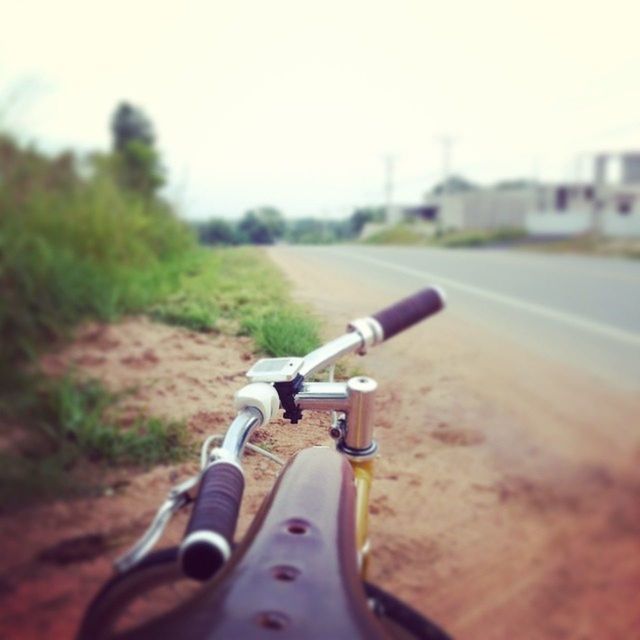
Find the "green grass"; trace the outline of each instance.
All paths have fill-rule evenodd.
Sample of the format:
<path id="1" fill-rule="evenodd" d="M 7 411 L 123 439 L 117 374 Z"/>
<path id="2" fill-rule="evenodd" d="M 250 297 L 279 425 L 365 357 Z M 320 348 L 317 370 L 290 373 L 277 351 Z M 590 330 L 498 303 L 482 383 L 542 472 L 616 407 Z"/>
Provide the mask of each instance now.
<path id="1" fill-rule="evenodd" d="M 214 331 L 253 337 L 258 348 L 266 354 L 276 356 L 305 354 L 320 345 L 319 322 L 305 309 L 293 303 L 282 275 L 261 250 L 250 247 L 200 250 L 197 262 L 181 279 L 178 293 L 151 308 L 150 315 L 155 319 L 205 332 Z"/>
<path id="2" fill-rule="evenodd" d="M 149 465 L 178 459 L 182 453 L 185 440 L 185 429 L 183 424 L 178 422 L 167 422 L 154 417 L 141 416 L 132 424 L 125 427 L 118 423 L 117 415 L 110 415 L 122 394 L 109 393 L 98 381 L 77 382 L 69 377 L 53 382 L 44 391 L 44 403 L 40 402 L 41 424 L 44 435 L 51 437 L 53 445 L 62 440 L 69 444 L 88 459 L 105 461 L 111 463 L 128 463 Z"/>
<path id="3" fill-rule="evenodd" d="M 11 454 L 0 454 L 0 509 L 63 495 L 73 495 L 77 490 L 74 472 L 83 461 L 101 465 L 150 465 L 180 459 L 187 451 L 187 436 L 184 425 L 142 415 L 134 424 L 125 426 L 119 422 L 117 406 L 122 394 L 112 394 L 97 382 L 82 382 L 70 375 L 60 381 L 25 375 L 13 379 L 0 395 L 0 413 L 25 427 L 19 445 L 12 448 Z M 304 309 L 291 301 L 287 285 L 281 274 L 261 250 L 246 247 L 216 250 L 196 249 L 189 257 L 189 267 L 178 274 L 176 286 L 180 293 L 172 294 L 149 308 L 149 315 L 158 320 L 200 331 L 252 336 L 259 352 L 274 356 L 303 355 L 320 345 L 319 322 Z"/>
<path id="4" fill-rule="evenodd" d="M 411 225 L 404 224 L 400 224 L 392 227 L 382 229 L 366 238 L 363 242 L 367 244 L 394 245 L 409 246 L 424 245 L 429 243 L 429 239 L 423 234 L 418 233 Z"/>
<path id="5" fill-rule="evenodd" d="M 208 250 L 198 248 L 192 233 L 160 199 L 123 191 L 98 162 L 90 176 L 78 171 L 69 153 L 52 159 L 0 133 L 0 384 L 0 505 L 73 492 L 75 470 L 83 465 L 150 465 L 177 459 L 185 452 L 186 438 L 183 425 L 143 415 L 132 425 L 123 425 L 117 418 L 118 397 L 98 384 L 77 379 L 49 380 L 38 374 L 38 354 L 63 342 L 75 326 L 87 319 L 111 321 L 128 312 L 146 312 L 154 319 L 200 331 L 253 336 L 258 350 L 271 355 L 300 355 L 319 345 L 318 323 L 302 308 L 292 303 L 283 277 L 261 252 L 252 248 Z"/>
<path id="6" fill-rule="evenodd" d="M 19 439 L 10 451 L 0 452 L 0 510 L 30 503 L 37 500 L 76 493 L 78 489 L 73 473 L 79 462 L 86 461 L 109 465 L 126 465 L 147 466 L 179 460 L 185 455 L 187 438 L 184 423 L 143 416 L 124 426 L 119 419 L 117 405 L 123 394 L 111 394 L 97 381 L 79 381 L 68 375 L 62 379 L 34 378 L 29 386 L 23 384 L 19 397 L 3 395 L 0 399 L 2 414 L 14 420 L 23 427 L 13 431 Z M 93 481 L 86 484 L 86 488 L 96 486 Z"/>
<path id="7" fill-rule="evenodd" d="M 367 244 L 409 246 L 438 246 L 447 248 L 478 247 L 512 242 L 526 237 L 526 231 L 519 229 L 505 228 L 493 230 L 479 231 L 472 230 L 466 231 L 448 231 L 437 233 L 431 237 L 418 232 L 412 224 L 401 224 L 383 229 L 362 241 Z"/>
<path id="8" fill-rule="evenodd" d="M 0 132 L 0 353 L 0 435 L 2 439 L 0 481 L 8 494 L 55 494 L 55 488 L 63 485 L 78 461 L 89 460 L 109 464 L 148 464 L 173 459 L 183 448 L 182 427 L 153 418 L 141 417 L 137 423 L 125 428 L 108 415 L 117 399 L 94 383 L 47 380 L 38 374 L 38 354 L 65 339 L 76 325 L 86 319 L 111 320 L 126 312 L 140 311 L 177 290 L 182 276 L 197 262 L 197 247 L 193 234 L 160 199 L 121 190 L 110 173 L 96 164 L 90 175 L 78 169 L 71 153 L 50 157 Z"/>
<path id="9" fill-rule="evenodd" d="M 33 357 L 42 347 L 68 335 L 69 329 L 86 318 L 111 319 L 122 313 L 142 309 L 176 289 L 181 273 L 188 270 L 196 244 L 191 231 L 175 217 L 167 205 L 158 200 L 122 191 L 110 176 L 96 170 L 90 178 L 81 177 L 72 162 L 64 157 L 49 158 L 30 149 L 23 148 L 6 136 L 0 135 L 0 306 L 0 369 L 12 368 L 16 363 Z"/>
<path id="10" fill-rule="evenodd" d="M 519 248 L 532 251 L 554 253 L 573 253 L 640 260 L 640 238 L 612 238 L 600 237 L 591 233 L 586 233 L 574 237 L 543 242 L 537 242 L 529 244 L 524 244 Z"/>
<path id="11" fill-rule="evenodd" d="M 258 346 L 267 354 L 275 356 L 304 356 L 319 345 L 318 326 L 304 314 L 292 308 L 285 309 L 268 314 L 258 320 L 252 329 L 252 333 Z"/>
<path id="12" fill-rule="evenodd" d="M 436 239 L 436 243 L 441 246 L 450 248 L 465 247 L 477 247 L 511 242 L 525 238 L 527 234 L 524 230 L 512 228 L 502 228 L 502 229 L 479 231 L 460 231 L 444 233 Z"/>

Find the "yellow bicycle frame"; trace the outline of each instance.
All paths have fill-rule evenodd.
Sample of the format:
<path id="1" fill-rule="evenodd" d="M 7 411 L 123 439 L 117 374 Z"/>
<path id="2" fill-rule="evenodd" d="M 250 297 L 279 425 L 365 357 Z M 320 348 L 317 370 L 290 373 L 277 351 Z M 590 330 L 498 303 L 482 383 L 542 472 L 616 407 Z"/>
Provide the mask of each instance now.
<path id="1" fill-rule="evenodd" d="M 369 520 L 369 504 L 370 492 L 373 479 L 373 472 L 374 464 L 372 459 L 360 461 L 351 459 L 350 461 L 354 474 L 354 478 L 356 490 L 356 544 L 361 560 L 361 572 L 363 579 L 366 579 L 369 565 L 369 553 L 370 549 L 368 524 Z"/>

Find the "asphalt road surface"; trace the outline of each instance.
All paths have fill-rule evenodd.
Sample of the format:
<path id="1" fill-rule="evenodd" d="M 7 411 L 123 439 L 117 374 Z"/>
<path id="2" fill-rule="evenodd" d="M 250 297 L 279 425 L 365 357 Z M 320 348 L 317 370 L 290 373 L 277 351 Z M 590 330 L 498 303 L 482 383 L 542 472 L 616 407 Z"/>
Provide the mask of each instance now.
<path id="1" fill-rule="evenodd" d="M 583 370 L 624 388 L 640 388 L 640 261 L 606 259 L 577 256 L 540 254 L 503 250 L 457 250 L 347 246 L 343 247 L 308 247 L 286 249 L 318 264 L 319 269 L 330 265 L 345 277 L 366 286 L 372 284 L 403 296 L 428 283 L 441 285 L 448 293 L 449 313 L 458 314 L 482 326 L 495 330 L 535 351 Z"/>

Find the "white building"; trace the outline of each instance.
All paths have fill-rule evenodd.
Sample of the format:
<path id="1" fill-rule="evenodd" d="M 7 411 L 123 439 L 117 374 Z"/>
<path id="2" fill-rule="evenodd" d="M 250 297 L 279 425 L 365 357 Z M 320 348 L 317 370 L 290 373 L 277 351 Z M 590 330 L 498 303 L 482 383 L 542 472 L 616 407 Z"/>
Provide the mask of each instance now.
<path id="1" fill-rule="evenodd" d="M 599 154 L 595 157 L 593 181 L 578 183 L 538 184 L 517 183 L 505 184 L 501 187 L 481 188 L 427 196 L 421 209 L 430 212 L 429 217 L 435 220 L 442 230 L 481 230 L 505 228 L 526 229 L 531 235 L 563 236 L 595 231 L 611 236 L 640 236 L 640 152 Z M 426 217 L 412 213 L 411 217 Z"/>

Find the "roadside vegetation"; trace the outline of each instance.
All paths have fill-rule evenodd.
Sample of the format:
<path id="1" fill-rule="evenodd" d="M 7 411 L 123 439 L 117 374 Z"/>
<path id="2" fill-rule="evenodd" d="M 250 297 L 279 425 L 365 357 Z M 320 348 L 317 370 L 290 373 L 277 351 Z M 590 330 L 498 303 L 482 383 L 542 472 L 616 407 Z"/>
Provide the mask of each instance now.
<path id="1" fill-rule="evenodd" d="M 194 225 L 201 242 L 208 245 L 219 246 L 231 246 L 247 244 L 265 245 L 283 242 L 294 244 L 328 244 L 353 241 L 357 240 L 366 224 L 370 222 L 380 222 L 384 220 L 384 207 L 370 207 L 358 208 L 347 218 L 339 220 L 308 217 L 287 220 L 278 209 L 269 206 L 248 210 L 239 221 L 232 221 L 216 218 Z"/>
<path id="2" fill-rule="evenodd" d="M 154 319 L 204 332 L 218 332 L 234 335 L 248 335 L 254 338 L 257 348 L 263 353 L 274 356 L 302 355 L 319 345 L 319 322 L 305 309 L 291 301 L 286 284 L 278 270 L 261 252 L 249 247 L 202 249 L 197 251 L 191 268 L 182 273 L 174 293 L 149 309 L 149 313 Z"/>
<path id="3" fill-rule="evenodd" d="M 146 414 L 125 425 L 117 408 L 123 394 L 112 394 L 97 381 L 83 380 L 71 372 L 58 380 L 42 376 L 38 367 L 40 353 L 63 344 L 73 333 L 74 328 L 86 320 L 112 321 L 127 313 L 146 313 L 154 319 L 200 331 L 253 336 L 258 351 L 275 355 L 306 352 L 318 344 L 318 324 L 306 311 L 291 302 L 281 275 L 257 250 L 248 248 L 210 250 L 200 247 L 194 230 L 180 220 L 159 194 L 165 176 L 155 147 L 152 126 L 142 112 L 125 103 L 116 110 L 112 125 L 114 143 L 112 151 L 81 159 L 70 152 L 51 156 L 0 132 L 0 461 L 0 509 L 75 491 L 72 471 L 88 464 L 145 466 L 180 459 L 191 447 L 185 425 Z"/>
<path id="4" fill-rule="evenodd" d="M 589 233 L 574 237 L 548 241 L 525 243 L 520 248 L 528 250 L 550 253 L 569 253 L 640 260 L 640 238 L 610 238 L 602 237 Z"/>
<path id="5" fill-rule="evenodd" d="M 382 229 L 361 241 L 366 244 L 380 245 L 429 246 L 451 248 L 476 247 L 507 244 L 526 239 L 526 231 L 519 229 L 507 228 L 482 231 L 436 231 L 433 235 L 429 235 L 422 231 L 418 225 L 403 223 L 395 226 Z"/>

